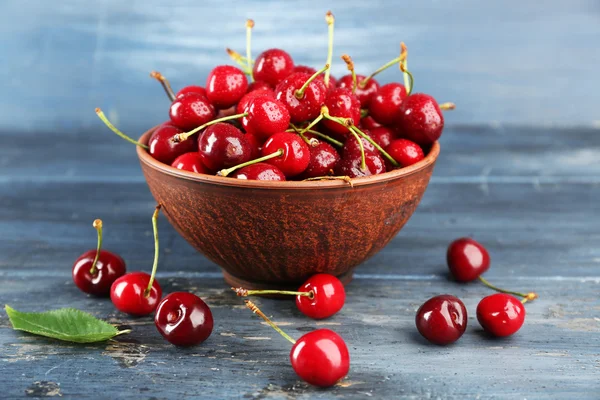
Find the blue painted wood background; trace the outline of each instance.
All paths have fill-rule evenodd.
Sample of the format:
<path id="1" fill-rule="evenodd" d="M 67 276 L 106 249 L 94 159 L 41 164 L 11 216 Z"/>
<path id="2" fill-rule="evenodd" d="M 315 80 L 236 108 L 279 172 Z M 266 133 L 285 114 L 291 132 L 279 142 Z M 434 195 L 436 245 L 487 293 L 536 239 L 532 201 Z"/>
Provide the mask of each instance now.
<path id="1" fill-rule="evenodd" d="M 64 344 L 12 331 L 4 313 L 0 311 L 0 398 L 58 397 L 69 398 L 289 398 L 592 399 L 600 398 L 600 88 L 596 70 L 600 62 L 600 4 L 595 1 L 353 1 L 306 2 L 294 1 L 32 1 L 2 0 L 0 10 L 0 302 L 29 312 L 65 306 L 81 308 L 114 323 L 131 325 L 133 333 L 114 342 L 85 346 Z M 318 326 L 336 329 L 349 343 L 353 366 L 348 378 L 330 390 L 317 390 L 299 381 L 288 364 L 289 344 L 256 320 L 224 285 L 218 268 L 197 253 L 161 218 L 160 225 L 162 245 L 159 279 L 165 291 L 189 290 L 204 298 L 215 314 L 215 332 L 203 346 L 178 350 L 160 338 L 150 318 L 132 319 L 115 311 L 109 301 L 83 296 L 71 283 L 70 270 L 74 257 L 96 244 L 91 221 L 100 216 L 105 222 L 105 246 L 125 256 L 131 271 L 150 268 L 153 248 L 149 217 L 155 205 L 141 174 L 133 148 L 110 133 L 97 121 L 92 108 L 101 105 L 122 128 L 136 134 L 167 118 L 167 99 L 147 73 L 154 68 L 168 75 L 175 87 L 202 82 L 213 65 L 228 62 L 223 47 L 244 48 L 244 19 L 255 18 L 254 50 L 278 45 L 289 49 L 298 63 L 324 64 L 327 32 L 322 14 L 329 8 L 336 14 L 336 54 L 350 53 L 361 72 L 367 72 L 396 55 L 401 39 L 409 45 L 409 64 L 416 77 L 418 90 L 429 92 L 442 101 L 456 101 L 458 110 L 446 114 L 448 126 L 441 140 L 442 152 L 430 185 L 415 215 L 386 249 L 362 265 L 348 289 L 347 307 L 332 319 L 318 324 L 301 316 L 291 302 L 259 300 L 261 307 L 295 337 Z M 541 298 L 527 305 L 527 320 L 520 333 L 502 341 L 484 336 L 474 317 L 476 304 L 489 291 L 480 285 L 460 285 L 447 280 L 444 251 L 452 239 L 470 234 L 488 246 L 494 262 L 486 277 L 502 286 L 539 292 Z M 428 344 L 415 332 L 414 313 L 424 300 L 441 292 L 461 296 L 470 312 L 468 332 L 453 346 L 442 348 Z M 387 71 L 381 81 L 399 79 L 398 71 Z M 333 72 L 343 74 L 344 66 L 338 62 Z"/>

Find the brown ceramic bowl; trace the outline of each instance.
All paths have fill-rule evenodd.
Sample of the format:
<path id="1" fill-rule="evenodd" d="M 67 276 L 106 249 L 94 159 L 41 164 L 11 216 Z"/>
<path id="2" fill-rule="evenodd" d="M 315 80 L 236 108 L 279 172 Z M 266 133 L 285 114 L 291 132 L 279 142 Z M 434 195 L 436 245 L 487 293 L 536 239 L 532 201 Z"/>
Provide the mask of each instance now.
<path id="1" fill-rule="evenodd" d="M 314 273 L 329 273 L 337 276 L 345 283 L 351 280 L 355 267 L 382 249 L 401 229 L 416 209 L 428 185 L 440 148 L 437 141 L 423 161 L 409 167 L 374 176 L 353 179 L 353 187 L 342 181 L 281 182 L 244 180 L 193 173 L 176 169 L 155 160 L 143 149 L 138 147 L 137 152 L 145 178 L 156 201 L 163 205 L 164 214 L 175 228 L 193 247 L 222 268 L 225 280 L 230 285 L 251 288 L 278 288 L 297 287 Z M 140 142 L 147 143 L 154 127 L 141 137 Z"/>

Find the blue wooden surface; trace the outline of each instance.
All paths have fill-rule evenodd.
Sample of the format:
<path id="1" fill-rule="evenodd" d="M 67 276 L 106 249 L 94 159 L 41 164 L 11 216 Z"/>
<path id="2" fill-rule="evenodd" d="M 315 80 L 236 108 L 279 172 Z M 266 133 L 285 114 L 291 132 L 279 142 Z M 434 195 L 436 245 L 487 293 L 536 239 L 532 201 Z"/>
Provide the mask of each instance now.
<path id="1" fill-rule="evenodd" d="M 83 346 L 64 344 L 12 331 L 5 314 L 0 312 L 0 398 L 59 396 L 66 398 L 318 398 L 547 399 L 600 399 L 600 139 L 597 121 L 600 83 L 596 75 L 600 7 L 593 1 L 504 2 L 495 4 L 464 0 L 449 2 L 304 2 L 260 1 L 229 3 L 183 1 L 178 3 L 99 1 L 91 3 L 4 0 L 0 17 L 0 125 L 0 303 L 29 311 L 68 306 L 84 309 L 115 323 L 131 325 L 133 333 L 117 342 Z M 351 53 L 362 72 L 370 70 L 393 55 L 400 39 L 410 44 L 410 66 L 419 78 L 418 88 L 459 104 L 442 138 L 442 152 L 431 183 L 415 215 L 389 246 L 362 266 L 348 289 L 348 302 L 341 314 L 319 324 L 300 316 L 292 302 L 262 300 L 257 302 L 295 337 L 318 326 L 336 329 L 349 343 L 353 363 L 348 378 L 330 390 L 318 390 L 301 383 L 288 365 L 289 344 L 250 314 L 223 284 L 218 267 L 197 254 L 162 218 L 160 224 L 162 246 L 159 278 L 165 291 L 190 290 L 203 297 L 215 312 L 215 331 L 205 345 L 178 350 L 161 339 L 150 318 L 132 319 L 116 312 L 109 301 L 83 296 L 70 281 L 70 268 L 76 256 L 95 245 L 91 221 L 99 216 L 105 221 L 105 246 L 125 256 L 131 270 L 150 269 L 153 247 L 149 217 L 154 204 L 140 171 L 134 149 L 100 126 L 91 110 L 101 105 L 127 130 L 138 133 L 165 119 L 167 101 L 147 71 L 159 68 L 177 85 L 202 82 L 210 66 L 226 61 L 222 48 L 243 46 L 243 21 L 250 16 L 256 20 L 255 50 L 275 45 L 290 48 L 297 61 L 317 65 L 323 62 L 326 39 L 322 13 L 329 7 L 337 14 L 337 50 Z M 527 320 L 520 333 L 501 341 L 484 336 L 474 317 L 476 303 L 490 291 L 479 285 L 459 285 L 447 279 L 444 250 L 452 239 L 469 234 L 486 244 L 494 260 L 487 277 L 502 286 L 539 292 L 541 298 L 527 305 Z M 425 299 L 440 293 L 454 293 L 465 301 L 470 315 L 467 333 L 453 346 L 442 348 L 425 343 L 415 331 L 414 312 Z M 395 79 L 392 70 L 382 80 Z"/>

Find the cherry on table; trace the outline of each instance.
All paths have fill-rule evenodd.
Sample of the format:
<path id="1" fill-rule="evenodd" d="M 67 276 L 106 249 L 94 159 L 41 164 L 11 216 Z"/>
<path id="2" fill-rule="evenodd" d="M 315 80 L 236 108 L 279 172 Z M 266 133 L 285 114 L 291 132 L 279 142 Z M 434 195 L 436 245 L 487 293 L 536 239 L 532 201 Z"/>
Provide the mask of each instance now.
<path id="1" fill-rule="evenodd" d="M 171 166 L 178 169 L 198 173 L 208 174 L 209 172 L 205 166 L 202 163 L 200 155 L 198 152 L 189 152 L 191 153 L 186 153 L 180 156 L 174 160 Z"/>
<path id="2" fill-rule="evenodd" d="M 316 146 L 309 146 L 310 152 L 310 161 L 307 168 L 302 174 L 302 178 L 310 178 L 331 175 L 334 173 L 337 166 L 341 159 L 340 155 L 334 147 L 327 143 L 319 141 Z"/>
<path id="3" fill-rule="evenodd" d="M 87 251 L 78 257 L 72 267 L 72 277 L 75 284 L 80 290 L 86 293 L 98 296 L 108 296 L 112 283 L 126 272 L 126 265 L 124 260 L 118 255 L 109 251 L 102 249 L 102 220 L 96 219 L 93 223 L 93 227 L 97 230 L 98 238 L 97 249 Z"/>
<path id="4" fill-rule="evenodd" d="M 178 91 L 175 95 L 176 98 L 179 98 L 190 93 L 193 93 L 202 95 L 206 97 L 207 95 L 206 89 L 200 86 L 193 85 L 189 85 L 184 87 Z"/>
<path id="5" fill-rule="evenodd" d="M 266 140 L 271 136 L 276 133 L 285 131 L 289 127 L 290 121 L 290 115 L 285 105 L 274 98 L 264 97 L 257 96 L 250 100 L 244 111 L 247 115 L 242 120 L 242 125 L 247 133 L 255 135 L 260 140 Z"/>
<path id="6" fill-rule="evenodd" d="M 172 103 L 170 107 L 169 114 L 172 124 L 180 129 L 185 131 L 193 129 L 214 119 L 216 115 L 215 109 L 206 96 L 199 93 L 191 92 L 178 96 Z"/>
<path id="7" fill-rule="evenodd" d="M 277 181 L 285 181 L 286 179 L 285 175 L 275 166 L 267 163 L 256 163 L 242 168 L 236 171 L 233 177 L 238 179 L 249 180 Z"/>
<path id="8" fill-rule="evenodd" d="M 435 344 L 442 345 L 447 345 L 456 341 L 462 336 L 466 329 L 467 325 L 467 311 L 463 302 L 455 296 L 446 294 L 433 297 L 428 300 L 418 309 L 415 321 L 419 333 L 429 341 Z"/>
<path id="9" fill-rule="evenodd" d="M 357 97 L 353 95 L 350 90 L 342 88 L 336 88 L 329 91 L 325 101 L 329 114 L 333 117 L 348 119 L 352 120 L 352 125 L 357 125 L 360 121 L 360 103 Z M 339 134 L 348 134 L 348 127 L 326 118 L 322 123 L 330 131 Z"/>
<path id="10" fill-rule="evenodd" d="M 233 106 L 238 103 L 240 99 L 244 96 L 248 87 L 248 82 L 244 73 L 238 68 L 228 65 L 221 65 L 214 68 L 208 75 L 206 83 L 206 95 L 209 101 L 218 109 L 225 109 Z"/>
<path id="11" fill-rule="evenodd" d="M 161 335 L 169 342 L 177 346 L 190 346 L 199 344 L 203 342 L 211 335 L 213 328 L 213 318 L 211 310 L 205 302 L 197 296 L 191 293 L 185 292 L 173 292 L 162 299 L 158 305 L 154 319 L 155 325 Z"/>
<path id="12" fill-rule="evenodd" d="M 251 159 L 253 149 L 246 137 L 241 131 L 232 125 L 227 123 L 217 123 L 208 127 L 202 134 L 198 140 L 198 151 L 203 164 L 210 170 L 217 171 L 223 168 L 231 167 L 238 164 L 243 163 Z"/>
<path id="13" fill-rule="evenodd" d="M 364 79 L 365 81 L 365 76 L 357 74 L 356 76 L 357 80 L 357 84 L 355 89 L 354 94 L 358 99 L 360 103 L 361 108 L 368 109 L 372 99 L 375 94 L 379 89 L 380 85 L 376 80 L 371 78 L 363 84 Z M 346 75 L 339 79 L 337 85 L 338 87 L 347 89 L 352 90 L 354 84 L 352 75 Z"/>
<path id="14" fill-rule="evenodd" d="M 162 296 L 162 290 L 157 280 L 153 281 L 150 291 L 146 291 L 151 279 L 151 275 L 144 272 L 133 272 L 124 275 L 119 278 L 112 284 L 110 292 L 111 300 L 114 305 L 119 311 L 133 315 L 142 316 L 152 313 L 156 308 Z"/>
<path id="15" fill-rule="evenodd" d="M 269 49 L 263 52 L 256 58 L 253 69 L 253 76 L 256 81 L 263 81 L 274 87 L 278 84 L 285 78 L 291 74 L 294 69 L 294 63 L 290 55 L 283 50 L 275 48 L 273 49 Z"/>
<path id="16" fill-rule="evenodd" d="M 497 337 L 504 337 L 509 336 L 517 332 L 523 325 L 526 313 L 523 303 L 515 297 L 511 295 L 503 293 L 497 293 L 481 299 L 477 307 L 477 317 L 478 321 L 485 331 Z"/>
<path id="17" fill-rule="evenodd" d="M 456 281 L 463 282 L 469 282 L 475 280 L 489 269 L 490 265 L 490 257 L 488 252 L 485 247 L 473 239 L 466 237 L 454 240 L 449 246 L 447 252 L 447 262 L 450 272 Z"/>
<path id="18" fill-rule="evenodd" d="M 327 93 L 327 89 L 323 81 L 316 78 L 324 69 L 312 75 L 301 73 L 295 73 L 289 76 L 279 83 L 275 90 L 276 98 L 280 101 L 285 104 L 289 111 L 292 123 L 297 123 L 314 119 L 320 114 L 322 105 L 324 105 Z"/>
<path id="19" fill-rule="evenodd" d="M 369 108 L 369 116 L 379 123 L 385 125 L 392 125 L 398 122 L 401 112 L 400 107 L 407 96 L 407 92 L 405 86 L 399 83 L 389 83 L 380 87 L 371 100 Z"/>
<path id="20" fill-rule="evenodd" d="M 416 163 L 424 159 L 424 152 L 418 144 L 406 139 L 395 139 L 386 147 L 386 151 L 400 164 L 400 167 L 407 167 Z M 388 168 L 391 166 L 387 163 Z"/>
<path id="21" fill-rule="evenodd" d="M 183 154 L 195 151 L 197 146 L 196 140 L 194 139 L 176 142 L 172 139 L 174 135 L 183 133 L 182 130 L 168 123 L 162 123 L 152 134 L 148 142 L 149 149 L 149 153 L 152 157 L 161 162 L 170 165 L 178 157 Z"/>
<path id="22" fill-rule="evenodd" d="M 404 99 L 400 105 L 398 117 L 395 121 L 400 131 L 404 137 L 424 146 L 432 144 L 441 136 L 444 126 L 444 117 L 441 110 L 436 101 L 432 96 L 421 93 L 414 93 Z"/>

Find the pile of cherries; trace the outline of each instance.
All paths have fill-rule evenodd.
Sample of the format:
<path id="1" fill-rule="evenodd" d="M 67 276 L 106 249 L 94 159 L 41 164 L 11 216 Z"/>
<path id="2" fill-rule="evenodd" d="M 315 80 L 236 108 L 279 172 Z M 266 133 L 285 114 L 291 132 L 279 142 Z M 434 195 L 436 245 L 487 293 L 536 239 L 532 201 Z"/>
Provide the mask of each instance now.
<path id="1" fill-rule="evenodd" d="M 147 145 L 129 138 L 110 123 L 99 108 L 96 112 L 109 128 L 132 143 L 145 148 L 157 160 L 180 170 L 251 180 L 300 180 L 345 179 L 379 174 L 398 168 L 407 167 L 420 161 L 433 143 L 441 136 L 444 125 L 443 109 L 453 109 L 453 103 L 439 104 L 429 94 L 413 93 L 413 76 L 406 68 L 407 49 L 402 43 L 402 54 L 367 76 L 355 74 L 353 61 L 346 55 L 342 56 L 350 72 L 338 80 L 330 74 L 333 50 L 333 14 L 326 15 L 330 36 L 326 66 L 319 70 L 295 63 L 289 53 L 277 48 L 265 50 L 252 60 L 250 51 L 252 20 L 247 21 L 247 42 L 246 57 L 228 48 L 228 53 L 240 66 L 220 65 L 210 71 L 204 87 L 192 85 L 175 92 L 166 78 L 158 72 L 151 73 L 163 86 L 171 102 L 168 120 L 153 131 Z M 374 77 L 380 72 L 394 65 L 400 66 L 405 84 L 396 82 L 380 85 Z"/>

